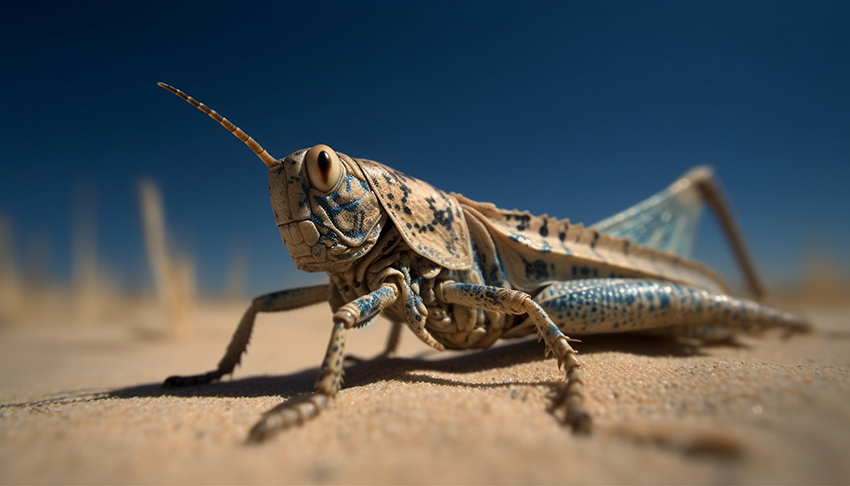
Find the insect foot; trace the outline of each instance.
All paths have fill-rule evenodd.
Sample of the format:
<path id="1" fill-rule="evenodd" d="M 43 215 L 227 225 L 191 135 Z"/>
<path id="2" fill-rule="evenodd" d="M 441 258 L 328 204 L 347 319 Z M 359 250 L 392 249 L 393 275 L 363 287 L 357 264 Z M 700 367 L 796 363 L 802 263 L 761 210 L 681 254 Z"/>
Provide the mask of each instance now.
<path id="1" fill-rule="evenodd" d="M 437 350 L 487 348 L 497 340 L 538 334 L 565 374 L 551 409 L 579 434 L 589 433 L 593 423 L 584 405 L 582 367 L 566 333 L 573 336 L 639 332 L 698 339 L 709 342 L 777 327 L 791 334 L 810 329 L 803 319 L 760 303 L 732 295 L 730 285 L 716 272 L 691 258 L 702 207 L 707 206 L 715 211 L 753 296 L 761 296 L 763 292 L 728 205 L 708 168 L 696 168 L 652 197 L 591 226 L 498 207 L 451 194 L 374 161 L 353 158 L 320 143 L 277 160 L 236 125 L 176 88 L 160 85 L 212 118 L 251 149 L 268 169 L 270 199 L 278 231 L 297 268 L 310 272 L 327 272 L 330 283 L 274 292 L 255 298 L 246 311 L 215 371 L 198 375 L 169 377 L 163 384 L 165 389 L 211 383 L 234 371 L 247 347 L 257 314 L 287 311 L 326 301 L 334 312 L 332 333 L 313 393 L 274 407 L 252 429 L 247 440 L 254 443 L 317 416 L 340 390 L 344 373 L 346 331 L 361 329 L 381 314 L 395 322 L 385 354 L 395 351 L 400 326 L 405 323 L 421 341 Z"/>
<path id="2" fill-rule="evenodd" d="M 782 338 L 787 339 L 797 334 L 810 334 L 813 330 L 812 324 L 805 319 L 792 314 L 783 312 L 782 319 L 777 319 L 780 323 L 785 322 L 784 330 L 782 333 Z"/>
<path id="3" fill-rule="evenodd" d="M 586 435 L 592 431 L 592 419 L 590 414 L 585 408 L 583 402 L 583 378 L 576 352 L 569 344 L 569 338 L 560 334 L 554 340 L 550 346 L 547 341 L 546 355 L 555 354 L 559 369 L 564 369 L 566 381 L 560 392 L 553 401 L 551 412 L 561 409 L 565 411 L 565 421 L 575 434 Z"/>
<path id="4" fill-rule="evenodd" d="M 315 384 L 315 392 L 302 398 L 283 402 L 265 413 L 261 419 L 251 430 L 248 437 L 248 442 L 255 443 L 261 442 L 284 430 L 297 425 L 301 425 L 307 421 L 316 417 L 323 409 L 327 408 L 331 398 L 337 394 L 341 387 L 344 373 L 342 366 L 345 346 L 346 326 L 344 322 L 340 321 L 335 323 L 324 360 Z"/>
<path id="5" fill-rule="evenodd" d="M 301 425 L 307 421 L 315 417 L 329 405 L 330 397 L 323 393 L 313 393 L 294 402 L 285 402 L 266 412 L 258 423 L 252 427 L 247 439 L 248 443 L 260 443 L 270 438 L 276 434 L 293 426 Z"/>
<path id="6" fill-rule="evenodd" d="M 212 371 L 204 374 L 184 376 L 176 375 L 168 377 L 162 384 L 162 388 L 166 389 L 187 387 L 217 382 L 222 376 L 218 371 Z"/>

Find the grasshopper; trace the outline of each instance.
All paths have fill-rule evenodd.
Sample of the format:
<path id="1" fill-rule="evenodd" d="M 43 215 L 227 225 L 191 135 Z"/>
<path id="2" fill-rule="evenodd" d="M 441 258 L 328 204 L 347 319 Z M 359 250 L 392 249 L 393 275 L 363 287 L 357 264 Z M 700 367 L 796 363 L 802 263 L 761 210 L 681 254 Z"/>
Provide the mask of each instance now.
<path id="1" fill-rule="evenodd" d="M 757 299 L 763 292 L 730 211 L 708 167 L 694 168 L 657 195 L 590 227 L 549 217 L 502 209 L 441 190 L 374 161 L 353 158 L 320 144 L 277 160 L 232 122 L 177 89 L 162 83 L 158 84 L 210 116 L 247 145 L 268 167 L 271 206 L 283 241 L 299 270 L 328 273 L 328 284 L 270 293 L 253 299 L 216 369 L 205 374 L 167 377 L 163 387 L 181 387 L 214 382 L 233 372 L 246 349 L 257 313 L 283 311 L 328 301 L 333 312 L 331 337 L 312 394 L 297 402 L 286 402 L 265 413 L 249 433 L 249 441 L 259 441 L 318 415 L 341 389 L 347 330 L 365 327 L 381 313 L 394 322 L 384 355 L 394 353 L 403 323 L 422 341 L 436 350 L 487 348 L 500 339 L 536 335 L 564 372 L 564 383 L 556 403 L 575 433 L 589 433 L 592 419 L 583 404 L 581 366 L 569 336 L 607 333 L 638 332 L 712 340 L 727 339 L 738 333 L 757 333 L 768 328 L 783 328 L 787 333 L 806 332 L 810 327 L 801 317 L 732 295 L 729 285 L 714 271 L 690 258 L 700 214 L 705 205 L 715 210 L 752 295 Z"/>

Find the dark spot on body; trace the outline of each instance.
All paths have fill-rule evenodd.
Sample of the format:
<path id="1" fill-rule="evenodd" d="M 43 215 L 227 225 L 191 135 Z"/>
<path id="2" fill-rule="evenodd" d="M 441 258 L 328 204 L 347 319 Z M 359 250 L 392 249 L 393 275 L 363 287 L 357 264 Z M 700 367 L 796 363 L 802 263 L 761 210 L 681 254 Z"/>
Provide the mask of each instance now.
<path id="1" fill-rule="evenodd" d="M 517 220 L 517 224 L 516 229 L 518 231 L 523 231 L 529 228 L 530 216 L 526 214 L 520 215 L 507 215 L 507 220 L 512 218 Z"/>
<path id="2" fill-rule="evenodd" d="M 530 278 L 538 281 L 546 279 L 549 275 L 547 269 L 547 264 L 541 259 L 534 260 L 533 262 L 529 262 L 524 259 L 523 258 L 523 262 L 525 266 L 525 270 L 526 278 Z"/>

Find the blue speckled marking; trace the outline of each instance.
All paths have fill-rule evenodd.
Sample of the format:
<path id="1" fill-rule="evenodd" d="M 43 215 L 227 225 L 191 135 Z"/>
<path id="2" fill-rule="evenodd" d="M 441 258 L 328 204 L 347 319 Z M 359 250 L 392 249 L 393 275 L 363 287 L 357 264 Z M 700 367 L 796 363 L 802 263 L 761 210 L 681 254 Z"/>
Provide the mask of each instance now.
<path id="1" fill-rule="evenodd" d="M 393 296 L 393 292 L 389 289 L 385 287 L 382 287 L 354 301 L 360 312 L 360 320 L 370 317 L 379 311 L 381 304 Z"/>
<path id="2" fill-rule="evenodd" d="M 642 279 L 588 279 L 555 283 L 538 293 L 535 299 L 565 334 L 585 334 L 666 328 L 671 328 L 685 322 L 691 327 L 713 325 L 719 322 L 730 325 L 759 327 L 775 322 L 781 311 L 761 306 L 757 303 L 695 288 L 661 281 Z"/>

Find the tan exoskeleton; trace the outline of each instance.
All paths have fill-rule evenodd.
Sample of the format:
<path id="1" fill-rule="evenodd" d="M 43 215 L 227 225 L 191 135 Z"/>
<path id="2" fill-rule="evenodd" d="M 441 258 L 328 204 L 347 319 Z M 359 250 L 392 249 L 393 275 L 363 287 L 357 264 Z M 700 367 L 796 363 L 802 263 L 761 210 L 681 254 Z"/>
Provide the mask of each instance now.
<path id="1" fill-rule="evenodd" d="M 382 313 L 394 323 L 386 354 L 394 352 L 403 322 L 425 343 L 437 350 L 487 348 L 499 339 L 537 334 L 565 372 L 565 385 L 558 403 L 575 432 L 589 432 L 592 420 L 582 403 L 582 379 L 577 354 L 565 333 L 574 335 L 640 331 L 713 340 L 744 332 L 755 333 L 774 326 L 790 332 L 805 332 L 809 325 L 794 315 L 731 295 L 729 287 L 717 273 L 689 258 L 701 209 L 707 203 L 717 212 L 752 292 L 758 298 L 762 291 L 730 214 L 707 168 L 696 168 L 657 195 L 591 227 L 525 212 L 504 210 L 443 191 L 376 162 L 353 158 L 320 144 L 277 160 L 232 123 L 172 86 L 159 85 L 203 111 L 248 145 L 269 168 L 269 186 L 272 208 L 283 241 L 299 270 L 328 273 L 329 284 L 272 293 L 255 298 L 243 317 L 219 366 L 206 374 L 168 377 L 164 387 L 180 387 L 217 381 L 234 370 L 246 348 L 257 313 L 282 311 L 328 301 L 333 312 L 332 334 L 312 395 L 297 403 L 286 403 L 267 412 L 251 431 L 249 439 L 258 440 L 317 415 L 339 391 L 343 374 L 345 336 L 349 329 L 365 326 Z"/>

